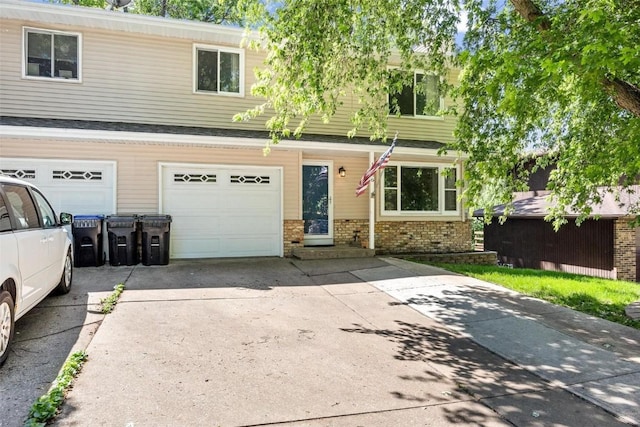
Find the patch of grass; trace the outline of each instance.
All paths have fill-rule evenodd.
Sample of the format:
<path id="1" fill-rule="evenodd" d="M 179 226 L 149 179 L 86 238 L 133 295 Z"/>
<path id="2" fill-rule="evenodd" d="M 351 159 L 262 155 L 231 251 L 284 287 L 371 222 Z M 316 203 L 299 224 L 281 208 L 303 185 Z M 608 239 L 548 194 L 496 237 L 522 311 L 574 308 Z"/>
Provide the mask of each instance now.
<path id="1" fill-rule="evenodd" d="M 124 290 L 124 284 L 120 283 L 114 287 L 114 291 L 108 297 L 101 299 L 100 304 L 101 302 L 101 312 L 105 314 L 111 313 L 115 307 L 121 294 Z"/>
<path id="2" fill-rule="evenodd" d="M 66 396 L 67 391 L 71 387 L 73 380 L 79 372 L 82 366 L 88 357 L 85 351 L 78 351 L 71 355 L 64 364 L 60 372 L 47 393 L 37 399 L 29 411 L 29 417 L 25 423 L 25 427 L 43 427 L 52 419 L 56 416 Z"/>
<path id="3" fill-rule="evenodd" d="M 496 266 L 457 264 L 438 264 L 442 268 L 503 286 L 510 289 L 591 315 L 628 326 L 640 329 L 640 321 L 632 319 L 625 315 L 624 308 L 630 303 L 640 300 L 640 284 L 558 272 L 528 269 L 514 269 Z"/>

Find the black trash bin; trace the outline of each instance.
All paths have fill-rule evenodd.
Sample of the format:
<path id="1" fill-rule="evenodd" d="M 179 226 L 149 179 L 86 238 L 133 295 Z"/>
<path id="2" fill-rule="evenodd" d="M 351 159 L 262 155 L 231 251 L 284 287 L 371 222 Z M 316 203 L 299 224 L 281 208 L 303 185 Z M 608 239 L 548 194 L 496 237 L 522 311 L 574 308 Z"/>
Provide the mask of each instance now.
<path id="1" fill-rule="evenodd" d="M 74 244 L 74 267 L 80 267 L 101 266 L 105 263 L 103 248 L 103 235 L 102 230 L 104 217 L 100 215 L 77 215 L 73 217 L 72 228 L 72 232 Z"/>
<path id="2" fill-rule="evenodd" d="M 137 215 L 111 215 L 106 217 L 106 223 L 108 235 L 109 251 L 109 261 L 112 266 L 131 265 L 135 265 L 139 263 L 137 241 Z"/>
<path id="3" fill-rule="evenodd" d="M 169 262 L 169 248 L 171 215 L 143 215 L 140 220 L 142 236 L 142 263 L 145 265 L 167 265 Z"/>

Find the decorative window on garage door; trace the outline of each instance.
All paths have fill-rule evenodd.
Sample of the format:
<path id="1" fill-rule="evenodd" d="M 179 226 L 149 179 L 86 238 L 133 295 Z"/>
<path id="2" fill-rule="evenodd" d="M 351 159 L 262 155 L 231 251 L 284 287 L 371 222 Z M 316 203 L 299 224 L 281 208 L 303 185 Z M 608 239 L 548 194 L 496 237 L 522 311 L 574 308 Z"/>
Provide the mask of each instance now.
<path id="1" fill-rule="evenodd" d="M 0 173 L 13 178 L 24 179 L 36 179 L 36 173 L 35 169 L 0 169 Z"/>
<path id="2" fill-rule="evenodd" d="M 62 180 L 85 181 L 97 181 L 102 180 L 102 172 L 98 171 L 84 171 L 72 170 L 74 171 L 66 170 L 53 170 L 52 173 L 52 178 L 55 180 Z"/>
<path id="3" fill-rule="evenodd" d="M 270 176 L 241 175 L 231 175 L 230 180 L 231 184 L 270 184 Z"/>
<path id="4" fill-rule="evenodd" d="M 215 174 L 187 173 L 175 173 L 174 176 L 174 182 L 184 182 L 189 183 L 193 182 L 208 183 L 213 183 L 217 182 L 217 177 Z"/>

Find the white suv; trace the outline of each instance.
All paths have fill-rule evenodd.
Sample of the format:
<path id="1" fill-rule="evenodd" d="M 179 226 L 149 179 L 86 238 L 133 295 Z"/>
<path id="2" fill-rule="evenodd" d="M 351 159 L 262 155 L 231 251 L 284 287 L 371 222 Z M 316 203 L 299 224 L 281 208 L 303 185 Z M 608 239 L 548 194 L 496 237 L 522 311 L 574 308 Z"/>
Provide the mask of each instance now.
<path id="1" fill-rule="evenodd" d="M 63 225 L 70 224 L 73 216 L 62 213 L 59 221 L 56 217 L 54 211 L 46 199 L 36 187 L 21 180 L 0 176 L 0 367 L 7 358 L 13 337 L 15 321 L 19 319 L 55 289 L 57 293 L 68 293 L 71 287 L 73 258 L 70 233 Z"/>

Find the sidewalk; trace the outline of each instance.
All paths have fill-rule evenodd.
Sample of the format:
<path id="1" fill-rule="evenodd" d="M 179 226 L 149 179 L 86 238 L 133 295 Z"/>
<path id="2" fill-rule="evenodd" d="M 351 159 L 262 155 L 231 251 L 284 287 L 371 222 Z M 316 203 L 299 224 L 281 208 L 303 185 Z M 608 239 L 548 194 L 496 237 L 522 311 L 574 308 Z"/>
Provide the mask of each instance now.
<path id="1" fill-rule="evenodd" d="M 621 421 L 635 425 L 640 424 L 640 331 L 522 295 L 499 286 L 468 277 L 454 274 L 434 267 L 392 258 L 386 258 L 391 267 L 354 271 L 355 275 L 425 315 L 466 335 L 482 346 L 548 381 L 551 385 L 559 386 L 615 415 Z M 398 279 L 399 270 L 410 271 L 416 276 Z"/>

